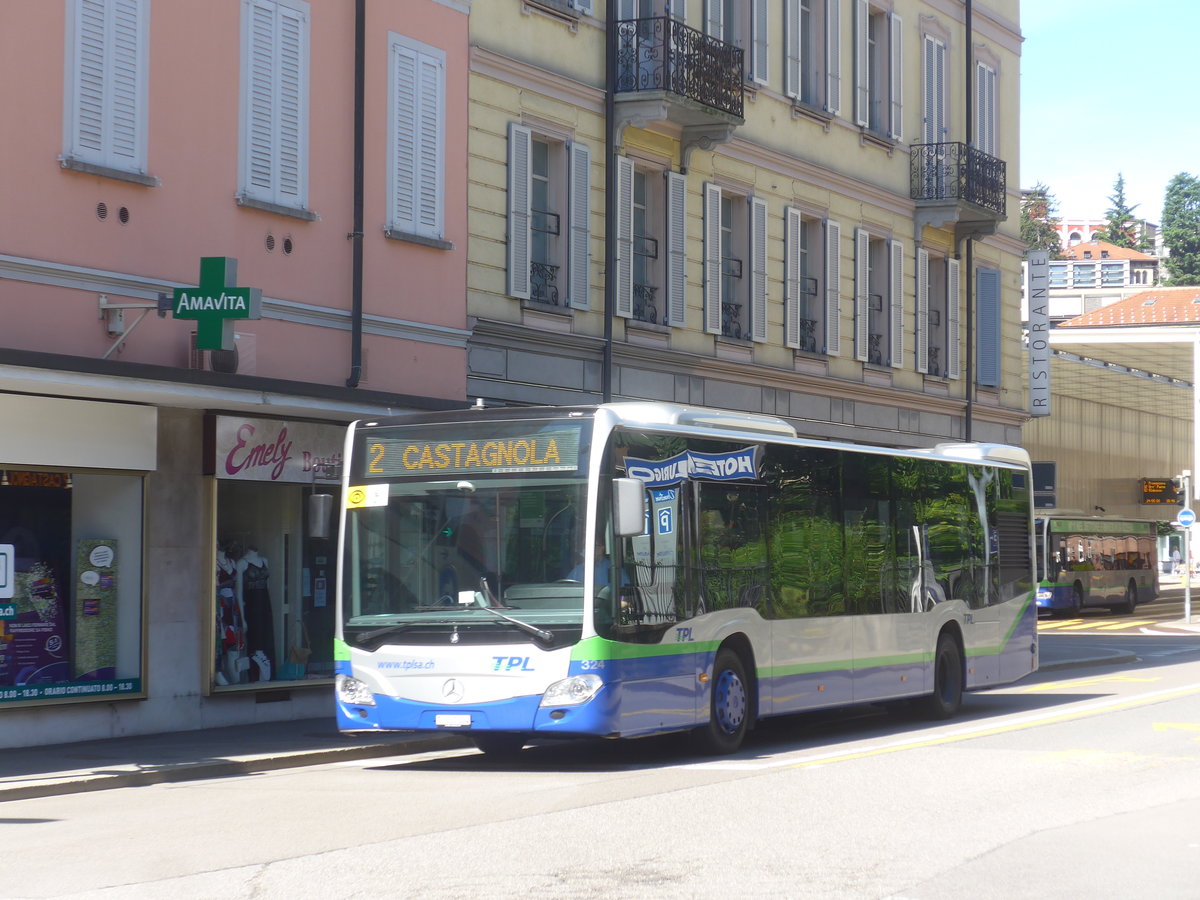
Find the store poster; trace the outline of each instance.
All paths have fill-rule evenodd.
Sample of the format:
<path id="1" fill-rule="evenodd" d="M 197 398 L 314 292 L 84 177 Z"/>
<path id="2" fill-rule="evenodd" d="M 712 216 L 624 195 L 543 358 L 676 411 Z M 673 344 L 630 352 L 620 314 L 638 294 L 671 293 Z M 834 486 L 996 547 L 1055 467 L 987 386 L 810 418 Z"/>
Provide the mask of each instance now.
<path id="1" fill-rule="evenodd" d="M 74 626 L 75 644 L 73 658 L 72 681 L 97 681 L 114 679 L 116 675 L 117 635 L 117 542 L 113 540 L 92 540 L 77 541 L 75 567 L 77 575 L 74 606 Z"/>
<path id="2" fill-rule="evenodd" d="M 67 639 L 67 620 L 61 581 L 50 563 L 44 560 L 36 560 L 25 570 L 14 573 L 13 597 L 5 603 L 12 606 L 12 615 L 0 621 L 0 686 L 59 683 L 71 680 Z"/>

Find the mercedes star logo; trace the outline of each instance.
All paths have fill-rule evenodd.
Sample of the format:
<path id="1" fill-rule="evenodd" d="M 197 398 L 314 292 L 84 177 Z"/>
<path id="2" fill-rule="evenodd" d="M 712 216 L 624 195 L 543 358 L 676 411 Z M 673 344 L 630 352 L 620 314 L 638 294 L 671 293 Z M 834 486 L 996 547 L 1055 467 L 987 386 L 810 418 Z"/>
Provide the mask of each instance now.
<path id="1" fill-rule="evenodd" d="M 444 683 L 442 689 L 442 694 L 444 699 L 449 702 L 458 702 L 462 700 L 464 695 L 464 690 L 461 682 L 456 679 L 451 678 Z"/>

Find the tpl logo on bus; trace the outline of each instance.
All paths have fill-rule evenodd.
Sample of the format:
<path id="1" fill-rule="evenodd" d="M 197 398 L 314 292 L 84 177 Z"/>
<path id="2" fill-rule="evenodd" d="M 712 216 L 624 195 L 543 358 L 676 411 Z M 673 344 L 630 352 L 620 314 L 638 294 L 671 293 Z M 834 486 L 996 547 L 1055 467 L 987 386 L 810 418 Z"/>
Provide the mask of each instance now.
<path id="1" fill-rule="evenodd" d="M 531 672 L 536 670 L 531 666 L 529 657 L 513 657 L 497 656 L 492 658 L 494 661 L 493 671 L 514 672 Z"/>

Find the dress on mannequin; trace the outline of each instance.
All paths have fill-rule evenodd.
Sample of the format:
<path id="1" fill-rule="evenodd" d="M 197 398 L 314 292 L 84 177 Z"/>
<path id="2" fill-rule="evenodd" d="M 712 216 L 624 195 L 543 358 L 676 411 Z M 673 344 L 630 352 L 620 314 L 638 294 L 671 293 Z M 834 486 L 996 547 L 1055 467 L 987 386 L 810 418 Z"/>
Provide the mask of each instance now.
<path id="1" fill-rule="evenodd" d="M 270 576 L 268 561 L 254 548 L 248 548 L 238 564 L 241 575 L 241 596 L 245 617 L 247 637 L 246 643 L 251 662 L 251 681 L 266 681 L 271 680 L 275 659 L 274 620 L 268 588 Z"/>
<path id="2" fill-rule="evenodd" d="M 247 672 L 247 663 L 243 662 L 246 650 L 244 617 L 237 591 L 238 574 L 237 559 L 242 549 L 234 542 L 222 546 L 217 555 L 216 570 L 216 596 L 217 610 L 216 633 L 216 666 L 214 679 L 219 685 L 235 684 L 245 679 Z"/>

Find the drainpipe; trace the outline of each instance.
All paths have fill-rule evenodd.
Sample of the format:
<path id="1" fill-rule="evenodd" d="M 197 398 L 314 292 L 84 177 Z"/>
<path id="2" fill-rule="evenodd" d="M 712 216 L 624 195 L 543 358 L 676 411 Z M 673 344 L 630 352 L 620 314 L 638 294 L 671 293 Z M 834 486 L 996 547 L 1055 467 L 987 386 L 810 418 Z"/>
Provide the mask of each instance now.
<path id="1" fill-rule="evenodd" d="M 615 158 L 616 148 L 615 119 L 615 94 L 617 34 L 616 2 L 609 0 L 606 4 L 606 24 L 605 41 L 606 45 L 605 136 L 605 215 L 604 238 L 605 247 L 604 308 L 604 338 L 602 362 L 602 399 L 606 404 L 612 400 L 613 339 L 616 279 L 616 251 L 615 247 L 616 189 Z"/>
<path id="2" fill-rule="evenodd" d="M 966 395 L 964 439 L 971 442 L 973 427 L 974 367 L 975 356 L 974 335 L 973 238 L 969 234 L 966 239 Z M 965 0 L 965 114 L 965 144 L 969 155 L 973 139 L 973 95 L 972 0 Z"/>
<path id="3" fill-rule="evenodd" d="M 355 0 L 354 90 L 354 132 L 353 143 L 354 165 L 353 188 L 353 231 L 347 236 L 352 242 L 351 370 L 345 386 L 358 388 L 362 374 L 363 296 L 363 218 L 364 172 L 365 16 L 365 0 Z"/>

